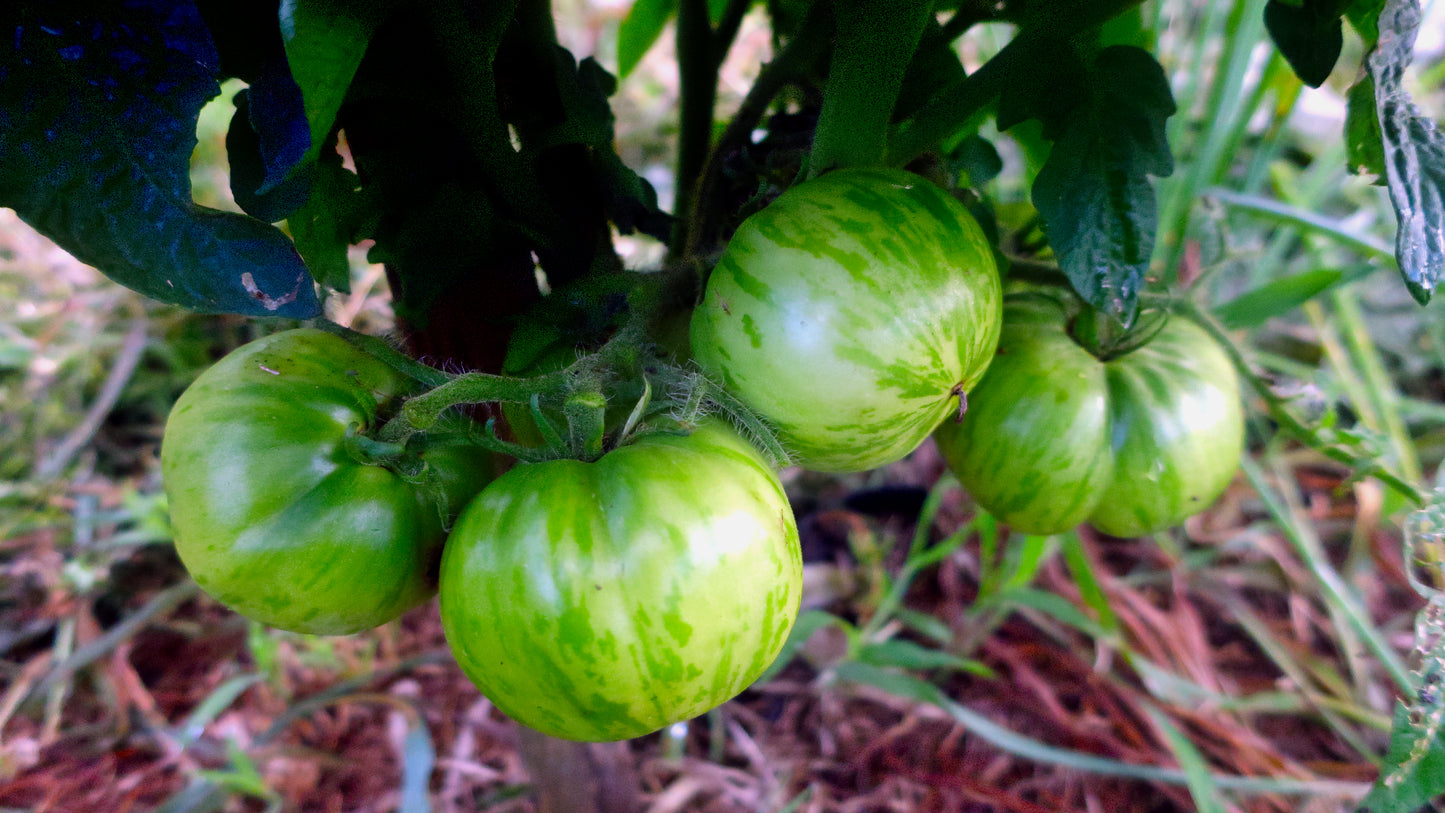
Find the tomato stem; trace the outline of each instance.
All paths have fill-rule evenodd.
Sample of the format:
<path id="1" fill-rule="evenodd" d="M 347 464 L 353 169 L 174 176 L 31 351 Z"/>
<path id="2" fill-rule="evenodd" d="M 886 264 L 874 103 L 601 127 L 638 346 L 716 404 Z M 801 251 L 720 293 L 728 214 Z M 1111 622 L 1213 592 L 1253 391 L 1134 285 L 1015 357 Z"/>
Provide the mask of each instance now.
<path id="1" fill-rule="evenodd" d="M 602 456 L 605 431 L 605 423 L 607 400 L 601 392 L 582 392 L 570 396 L 564 404 L 564 410 L 568 423 L 570 446 L 575 457 L 587 461 L 594 461 Z"/>
<path id="2" fill-rule="evenodd" d="M 450 376 L 443 371 L 429 366 L 413 358 L 383 339 L 356 331 L 323 318 L 312 321 L 312 325 L 316 328 L 343 338 L 357 348 L 381 361 L 406 376 L 428 387 L 435 387 L 447 382 Z"/>

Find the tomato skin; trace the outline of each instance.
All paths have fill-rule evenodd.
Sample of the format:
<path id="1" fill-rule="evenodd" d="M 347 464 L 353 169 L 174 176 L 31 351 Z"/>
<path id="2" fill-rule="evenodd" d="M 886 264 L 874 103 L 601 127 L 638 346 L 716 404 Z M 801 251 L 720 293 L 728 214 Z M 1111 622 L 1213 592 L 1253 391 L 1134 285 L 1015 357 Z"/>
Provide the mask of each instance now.
<path id="1" fill-rule="evenodd" d="M 774 472 L 754 449 L 723 424 L 713 422 L 687 436 L 652 434 L 612 451 L 594 463 L 561 460 L 518 466 L 493 482 L 463 512 L 446 547 L 441 568 L 441 615 L 446 636 L 460 667 L 494 704 L 519 722 L 555 737 L 604 742 L 640 736 L 715 707 L 745 689 L 776 656 L 796 616 L 801 594 L 801 552 L 791 508 Z"/>
<path id="2" fill-rule="evenodd" d="M 205 372 L 178 398 L 165 427 L 161 464 L 179 555 L 201 588 L 245 616 L 278 628 L 313 634 L 349 634 L 383 624 L 430 597 L 435 592 L 435 572 L 445 534 L 441 507 L 421 489 L 384 467 L 359 463 L 346 448 L 348 428 L 373 428 L 381 410 L 411 387 L 408 379 L 339 337 L 316 330 L 302 329 L 275 334 L 240 347 Z M 453 514 L 489 480 L 491 455 L 473 447 L 442 446 L 422 454 L 440 482 Z"/>
<path id="3" fill-rule="evenodd" d="M 996 359 L 974 392 L 962 422 L 945 421 L 934 434 L 950 467 L 981 506 L 1018 531 L 1041 534 L 1061 533 L 1085 522 L 1113 536 L 1135 536 L 1165 529 L 1200 511 L 1221 494 L 1237 470 L 1243 450 L 1243 415 L 1237 374 L 1228 357 L 1198 325 L 1176 316 L 1144 346 L 1109 361 L 1100 361 L 1067 335 L 1062 306 L 1044 295 L 1011 299 L 1005 306 L 1003 330 Z"/>
<path id="4" fill-rule="evenodd" d="M 772 422 L 798 466 L 821 471 L 861 471 L 892 462 L 914 450 L 957 405 L 958 392 L 972 389 L 994 354 L 999 327 L 1002 292 L 992 249 L 977 223 L 951 195 L 918 176 L 896 170 L 846 168 L 792 188 L 741 225 L 709 278 L 705 295 L 691 322 L 691 351 L 703 370 Z"/>

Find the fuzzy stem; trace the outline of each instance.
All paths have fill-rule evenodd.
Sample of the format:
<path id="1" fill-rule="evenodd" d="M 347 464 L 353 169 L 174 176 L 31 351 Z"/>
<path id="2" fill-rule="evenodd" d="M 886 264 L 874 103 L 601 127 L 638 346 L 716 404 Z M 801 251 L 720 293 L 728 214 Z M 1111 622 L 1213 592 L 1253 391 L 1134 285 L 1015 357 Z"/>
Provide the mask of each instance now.
<path id="1" fill-rule="evenodd" d="M 314 327 L 342 338 L 363 352 L 375 357 L 394 369 L 427 387 L 436 387 L 446 383 L 451 378 L 448 374 L 414 359 L 382 339 L 353 330 L 326 319 L 318 319 L 311 322 Z"/>

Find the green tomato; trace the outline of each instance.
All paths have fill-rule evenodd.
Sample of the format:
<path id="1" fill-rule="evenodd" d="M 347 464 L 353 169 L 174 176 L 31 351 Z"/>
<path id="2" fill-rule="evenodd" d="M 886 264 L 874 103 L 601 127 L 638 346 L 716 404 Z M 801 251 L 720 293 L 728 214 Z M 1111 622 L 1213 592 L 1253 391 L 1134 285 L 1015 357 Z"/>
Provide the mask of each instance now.
<path id="1" fill-rule="evenodd" d="M 337 336 L 308 328 L 274 334 L 239 348 L 199 376 L 177 401 L 166 424 L 161 460 L 178 553 L 197 583 L 212 596 L 248 617 L 278 628 L 313 634 L 348 634 L 383 624 L 434 595 L 436 570 L 445 536 L 444 514 L 455 514 L 491 477 L 491 455 L 472 446 L 440 445 L 407 462 L 421 476 L 405 477 L 383 466 L 359 462 L 348 442 L 348 432 L 368 430 L 413 387 L 409 379 Z"/>
<path id="2" fill-rule="evenodd" d="M 972 395 L 962 421 L 944 421 L 935 436 L 952 470 L 981 506 L 1018 531 L 1040 534 L 1060 533 L 1085 522 L 1114 536 L 1135 536 L 1167 528 L 1204 508 L 1223 491 L 1239 466 L 1243 443 L 1243 414 L 1237 375 L 1227 355 L 1199 326 L 1183 318 L 1173 317 L 1149 342 L 1121 356 L 1103 362 L 1076 343 L 1067 331 L 1062 305 L 1037 294 L 1008 300 L 997 357 Z"/>
<path id="3" fill-rule="evenodd" d="M 640 736 L 718 706 L 748 686 L 775 658 L 797 614 L 801 593 L 801 556 L 794 515 L 775 473 L 752 446 L 721 423 L 708 423 L 689 435 L 649 434 L 590 463 L 560 460 L 520 466 L 491 483 L 463 512 L 446 547 L 441 568 L 441 615 L 446 637 L 462 670 L 497 707 L 521 723 L 548 734 L 573 740 L 606 741 Z"/>
<path id="4" fill-rule="evenodd" d="M 1001 302 L 1000 282 L 992 249 L 979 226 L 955 198 L 918 176 L 896 170 L 847 168 L 794 187 L 741 225 L 713 272 L 691 323 L 691 351 L 703 370 L 770 421 L 798 465 L 820 471 L 860 471 L 896 461 L 914 450 L 945 417 L 956 410 L 959 396 L 974 387 L 992 357 L 998 337 Z"/>

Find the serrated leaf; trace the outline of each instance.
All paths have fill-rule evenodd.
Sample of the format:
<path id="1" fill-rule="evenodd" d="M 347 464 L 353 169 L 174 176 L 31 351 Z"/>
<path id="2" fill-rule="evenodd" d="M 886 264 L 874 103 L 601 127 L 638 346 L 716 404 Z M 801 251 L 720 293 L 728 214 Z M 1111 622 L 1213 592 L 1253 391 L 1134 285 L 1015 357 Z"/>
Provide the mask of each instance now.
<path id="1" fill-rule="evenodd" d="M 122 4 L 95 4 L 69 16 L 35 4 L 9 4 L 0 14 L 6 34 L 0 47 L 0 201 L 67 251 L 122 284 L 161 301 L 204 311 L 310 318 L 320 312 L 312 282 L 290 241 L 278 230 L 252 218 L 197 206 L 191 198 L 189 167 L 199 109 L 219 92 L 216 51 L 193 3 L 147 0 Z"/>
<path id="2" fill-rule="evenodd" d="M 1265 27 L 1279 50 L 1301 81 L 1312 87 L 1320 87 L 1328 78 L 1339 58 L 1343 45 L 1342 16 L 1343 8 L 1338 0 L 1298 0 L 1293 4 L 1279 0 L 1269 0 L 1264 10 Z"/>
<path id="3" fill-rule="evenodd" d="M 626 78 L 660 37 L 668 22 L 677 12 L 677 0 L 636 0 L 618 28 L 618 77 Z"/>
<path id="4" fill-rule="evenodd" d="M 1004 87 L 997 104 L 996 122 L 999 130 L 1010 130 L 1023 121 L 1034 119 L 1040 120 L 1046 139 L 1056 140 L 1062 136 L 1075 109 L 1087 96 L 1086 77 L 1089 67 L 1067 43 L 1041 38 L 1028 39 L 1030 70 L 1023 72 Z"/>
<path id="5" fill-rule="evenodd" d="M 343 166 L 340 157 L 333 153 L 322 156 L 315 166 L 315 178 L 307 201 L 288 218 L 288 224 L 297 248 L 315 278 L 323 285 L 342 292 L 349 292 L 351 271 L 348 248 L 363 237 L 366 210 L 359 178 Z"/>
<path id="6" fill-rule="evenodd" d="M 904 75 L 892 115 L 895 122 L 908 118 L 945 87 L 964 80 L 965 70 L 952 41 L 936 20 L 928 20 L 918 45 Z"/>
<path id="7" fill-rule="evenodd" d="M 1264 324 L 1268 319 L 1285 314 L 1339 283 L 1344 276 L 1341 271 L 1330 269 L 1316 269 L 1275 280 L 1244 293 L 1216 309 L 1215 316 L 1228 329 L 1252 328 Z"/>
<path id="8" fill-rule="evenodd" d="M 1385 177 L 1398 223 L 1395 254 L 1408 290 L 1421 305 L 1428 302 L 1445 269 L 1445 136 L 1413 103 L 1403 84 L 1403 75 L 1413 58 L 1413 48 L 1421 20 L 1421 10 L 1417 0 L 1388 0 L 1379 16 L 1380 36 L 1376 47 L 1365 60 L 1375 86 L 1376 109 L 1384 154 Z"/>
<path id="9" fill-rule="evenodd" d="M 1445 793 L 1445 740 L 1439 719 L 1416 719 L 1407 704 L 1397 703 L 1393 719 L 1391 738 L 1380 777 L 1362 802 L 1359 809 L 1371 813 L 1414 813 L 1428 809 L 1433 800 Z"/>
<path id="10" fill-rule="evenodd" d="M 311 143 L 306 158 L 311 161 L 317 158 L 332 129 L 338 112 L 377 26 L 391 8 L 391 0 L 282 0 L 278 12 L 285 51 L 291 74 L 302 95 Z"/>
<path id="11" fill-rule="evenodd" d="M 1071 111 L 1049 157 L 1033 183 L 1033 199 L 1054 252 L 1076 291 L 1096 308 L 1128 324 L 1135 316 L 1137 297 L 1151 256 L 1157 223 L 1156 199 L 1150 176 L 1170 175 L 1174 166 L 1164 130 L 1165 120 L 1176 111 L 1164 71 L 1148 52 L 1131 46 L 1112 46 L 1101 51 L 1089 72 L 1086 96 Z"/>
<path id="12" fill-rule="evenodd" d="M 1383 186 L 1386 182 L 1385 160 L 1374 89 L 1374 82 L 1368 72 L 1364 72 L 1348 91 L 1347 98 L 1345 129 L 1348 169 L 1353 174 L 1372 178 L 1375 184 Z"/>

